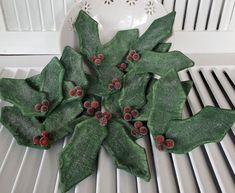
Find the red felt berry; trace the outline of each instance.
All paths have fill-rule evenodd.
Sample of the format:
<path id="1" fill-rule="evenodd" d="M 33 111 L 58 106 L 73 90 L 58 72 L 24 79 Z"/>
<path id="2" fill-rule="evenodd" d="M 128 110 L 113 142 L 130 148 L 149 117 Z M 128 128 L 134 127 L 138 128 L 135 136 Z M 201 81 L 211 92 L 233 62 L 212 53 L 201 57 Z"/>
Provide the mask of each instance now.
<path id="1" fill-rule="evenodd" d="M 41 107 L 42 105 L 38 103 L 39 104 L 36 104 L 34 108 L 35 108 L 36 111 L 39 112 L 41 111 Z"/>
<path id="2" fill-rule="evenodd" d="M 33 139 L 33 144 L 35 145 L 39 145 L 40 143 L 40 138 L 42 137 L 38 136 L 34 136 Z"/>
<path id="3" fill-rule="evenodd" d="M 92 116 L 93 114 L 94 116 L 94 109 L 91 107 L 90 106 L 87 110 L 87 114 Z"/>
<path id="4" fill-rule="evenodd" d="M 40 145 L 46 147 L 49 145 L 49 139 L 46 137 L 41 137 L 40 140 Z"/>
<path id="5" fill-rule="evenodd" d="M 113 84 L 109 84 L 108 87 L 109 90 L 111 90 L 115 87 L 114 86 Z"/>
<path id="6" fill-rule="evenodd" d="M 133 128 L 131 131 L 131 135 L 134 136 L 140 135 L 139 134 L 139 130 L 137 128 Z"/>
<path id="7" fill-rule="evenodd" d="M 83 104 L 83 107 L 87 109 L 87 108 L 91 107 L 91 103 L 89 101 L 85 101 Z"/>
<path id="8" fill-rule="evenodd" d="M 100 65 L 101 63 L 101 59 L 97 58 L 94 60 L 94 62 L 96 65 Z"/>
<path id="9" fill-rule="evenodd" d="M 114 86 L 116 82 L 120 82 L 119 81 L 117 78 L 113 78 L 115 79 L 111 79 L 113 80 L 111 81 Z"/>
<path id="10" fill-rule="evenodd" d="M 69 95 L 72 97 L 76 96 L 76 92 L 78 92 L 74 89 L 72 89 L 69 91 Z"/>
<path id="11" fill-rule="evenodd" d="M 133 59 L 131 55 L 128 55 L 127 58 L 128 61 L 132 61 Z"/>
<path id="12" fill-rule="evenodd" d="M 120 66 L 121 69 L 125 70 L 127 66 L 125 63 L 121 63 Z"/>
<path id="13" fill-rule="evenodd" d="M 141 128 L 143 125 L 144 124 L 140 121 L 136 121 L 134 124 L 134 127 L 137 128 Z"/>
<path id="14" fill-rule="evenodd" d="M 139 128 L 139 130 L 140 134 L 144 136 L 147 135 L 148 131 L 149 130 L 145 127 L 143 126 Z"/>
<path id="15" fill-rule="evenodd" d="M 114 85 L 114 87 L 116 90 L 120 90 L 122 88 L 122 84 L 120 82 L 116 82 Z"/>
<path id="16" fill-rule="evenodd" d="M 100 125 L 102 126 L 106 126 L 108 122 L 108 119 L 104 117 L 103 117 L 99 119 Z"/>
<path id="17" fill-rule="evenodd" d="M 91 103 L 91 107 L 95 109 L 97 109 L 99 106 L 99 102 L 97 101 L 92 101 Z"/>
<path id="18" fill-rule="evenodd" d="M 81 90 L 83 89 L 79 86 L 75 86 L 74 89 L 76 91 Z"/>
<path id="19" fill-rule="evenodd" d="M 130 106 L 125 106 L 123 110 L 124 113 L 130 113 L 132 109 Z"/>
<path id="20" fill-rule="evenodd" d="M 166 139 L 165 142 L 166 147 L 169 149 L 170 149 L 174 148 L 175 142 L 174 144 L 174 140 L 170 139 Z"/>
<path id="21" fill-rule="evenodd" d="M 42 103 L 42 105 L 49 106 L 49 101 L 47 100 L 43 100 Z"/>
<path id="22" fill-rule="evenodd" d="M 135 50 L 131 50 L 129 54 L 131 57 L 137 52 Z"/>
<path id="23" fill-rule="evenodd" d="M 134 53 L 132 56 L 132 58 L 134 61 L 138 61 L 140 59 L 140 55 L 138 53 Z"/>
<path id="24" fill-rule="evenodd" d="M 104 60 L 104 54 L 100 53 L 102 54 L 98 54 L 98 57 L 100 60 Z"/>
<path id="25" fill-rule="evenodd" d="M 138 110 L 132 110 L 131 113 L 132 117 L 135 118 L 139 116 L 139 114 Z"/>
<path id="26" fill-rule="evenodd" d="M 47 112 L 48 110 L 48 106 L 44 105 L 42 105 L 41 108 L 41 112 Z"/>
<path id="27" fill-rule="evenodd" d="M 163 151 L 164 147 L 163 144 L 157 144 L 157 147 L 159 151 Z"/>
<path id="28" fill-rule="evenodd" d="M 112 114 L 111 113 L 106 111 L 106 112 L 103 113 L 103 115 L 106 119 L 107 117 L 107 120 L 110 120 L 112 118 Z"/>
<path id="29" fill-rule="evenodd" d="M 132 117 L 130 113 L 125 113 L 124 116 L 124 120 L 129 121 L 133 118 Z"/>
<path id="30" fill-rule="evenodd" d="M 165 141 L 165 137 L 162 135 L 158 135 L 155 137 L 157 144 L 160 144 L 164 142 Z"/>
<path id="31" fill-rule="evenodd" d="M 81 90 L 77 90 L 76 93 L 76 95 L 80 97 L 83 97 L 84 93 L 83 90 L 79 89 Z"/>
<path id="32" fill-rule="evenodd" d="M 96 119 L 99 119 L 103 117 L 103 113 L 101 111 L 97 111 L 95 114 Z"/>
<path id="33" fill-rule="evenodd" d="M 43 137 L 45 137 L 49 138 L 49 133 L 47 131 L 43 131 L 42 134 Z"/>
<path id="34" fill-rule="evenodd" d="M 94 63 L 95 59 L 97 59 L 97 56 L 95 55 L 92 56 L 92 60 Z"/>

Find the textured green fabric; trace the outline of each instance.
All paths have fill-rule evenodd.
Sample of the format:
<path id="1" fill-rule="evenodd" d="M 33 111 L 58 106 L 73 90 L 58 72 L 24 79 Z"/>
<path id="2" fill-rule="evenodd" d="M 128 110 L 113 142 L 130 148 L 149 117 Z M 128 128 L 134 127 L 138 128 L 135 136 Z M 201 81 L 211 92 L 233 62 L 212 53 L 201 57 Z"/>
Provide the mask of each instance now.
<path id="1" fill-rule="evenodd" d="M 24 116 L 42 116 L 46 114 L 44 113 L 43 113 L 35 111 L 35 105 L 42 102 L 46 97 L 45 93 L 39 92 L 31 88 L 25 80 L 19 79 L 2 78 L 1 80 L 0 78 L 0 98 L 13 104 L 20 109 Z"/>
<path id="2" fill-rule="evenodd" d="M 182 81 L 181 84 L 183 88 L 186 95 L 187 97 L 193 85 L 193 81 L 189 80 L 187 81 Z"/>
<path id="3" fill-rule="evenodd" d="M 66 125 L 65 129 L 66 127 L 66 129 L 69 133 L 73 133 L 76 126 L 76 125 L 89 118 L 88 116 L 84 115 L 80 116 L 79 117 L 74 119 Z"/>
<path id="4" fill-rule="evenodd" d="M 230 110 L 220 109 L 215 107 L 211 107 L 207 106 L 194 116 L 184 120 L 174 120 L 170 121 L 166 128 L 166 138 L 174 139 L 175 143 L 175 147 L 167 151 L 174 153 L 186 153 L 190 151 L 198 146 L 206 143 L 217 142 L 223 139 L 223 138 L 235 121 L 235 110 Z"/>
<path id="5" fill-rule="evenodd" d="M 191 67 L 194 65 L 193 61 L 189 59 L 189 58 L 180 52 L 179 51 L 175 51 L 164 53 L 158 53 L 151 51 L 144 51 L 141 55 L 141 57 L 139 61 L 135 61 L 131 62 L 130 66 L 131 70 L 133 68 L 136 72 L 137 73 L 146 73 L 148 72 L 160 75 L 160 76 L 164 76 L 170 69 L 174 69 L 177 71 L 183 70 L 183 69 Z"/>
<path id="6" fill-rule="evenodd" d="M 136 109 L 140 109 L 146 102 L 145 96 L 145 92 L 150 76 L 148 73 L 144 74 L 136 74 L 135 72 L 131 71 L 129 71 L 123 78 L 123 87 L 119 101 L 120 106 L 123 107 L 128 106 L 128 105 Z"/>
<path id="7" fill-rule="evenodd" d="M 26 82 L 34 89 L 38 91 L 40 91 L 41 83 L 41 74 L 36 74 L 38 75 L 35 75 L 26 79 Z"/>
<path id="8" fill-rule="evenodd" d="M 156 52 L 164 53 L 169 51 L 172 45 L 172 43 L 160 43 L 152 50 Z"/>
<path id="9" fill-rule="evenodd" d="M 95 54 L 97 50 L 101 45 L 99 37 L 98 28 L 98 23 L 89 16 L 85 11 L 81 10 L 74 24 L 78 35 L 79 40 L 80 52 L 85 55 L 89 60 Z"/>
<path id="10" fill-rule="evenodd" d="M 41 91 L 46 93 L 47 94 L 47 98 L 50 103 L 49 108 L 49 112 L 50 112 L 62 101 L 63 97 L 63 80 L 65 71 L 64 68 L 58 59 L 59 58 L 54 57 L 41 72 L 41 85 L 40 89 Z"/>
<path id="11" fill-rule="evenodd" d="M 88 176 L 95 172 L 96 167 L 97 155 L 100 149 L 102 142 L 107 135 L 107 131 L 106 127 L 100 126 L 98 121 L 94 118 L 90 118 L 78 124 L 70 141 L 61 152 L 59 156 L 60 186 L 61 191 L 64 193 L 74 186 L 77 182 L 78 183 Z"/>
<path id="12" fill-rule="evenodd" d="M 33 143 L 33 137 L 39 135 L 41 135 L 41 130 L 35 126 L 40 124 L 39 121 L 36 125 L 35 123 L 35 119 L 33 122 L 31 117 L 27 117 L 22 115 L 22 114 L 18 108 L 6 106 L 1 109 L 1 118 L 0 120 L 3 125 L 9 130 L 16 140 L 18 144 L 35 148 L 42 148 L 41 146 L 35 145 Z"/>
<path id="13" fill-rule="evenodd" d="M 159 134 L 164 134 L 166 130 L 166 125 L 170 120 L 175 119 L 181 119 L 182 117 L 182 110 L 186 100 L 186 95 L 181 85 L 177 72 L 174 69 L 169 71 L 166 75 L 157 81 L 158 82 L 153 85 L 153 98 L 152 107 L 149 116 L 148 122 L 148 126 L 150 130 L 152 135 L 155 136 Z"/>
<path id="14" fill-rule="evenodd" d="M 147 181 L 151 180 L 150 179 L 150 174 L 147 160 L 145 150 L 140 146 L 133 141 L 127 134 L 123 125 L 119 122 L 114 119 L 113 119 L 109 122 L 108 127 L 108 135 L 105 139 L 103 143 L 104 146 L 108 153 L 112 156 L 114 163 L 118 168 L 126 170 L 126 171 Z"/>
<path id="15" fill-rule="evenodd" d="M 110 112 L 117 117 L 120 117 L 122 113 L 122 110 L 119 105 L 119 100 L 121 93 L 120 91 L 117 92 L 104 97 L 103 102 L 103 104 L 106 110 Z"/>
<path id="16" fill-rule="evenodd" d="M 109 94 L 111 92 L 107 89 L 107 85 L 106 87 L 103 85 L 101 83 L 98 79 L 99 78 L 97 78 L 93 75 L 86 74 L 87 79 L 89 83 L 89 88 L 88 86 L 87 92 L 88 94 L 92 94 L 98 96 L 104 96 Z"/>
<path id="17" fill-rule="evenodd" d="M 139 39 L 136 46 L 134 48 L 139 51 L 142 50 L 152 50 L 158 43 L 162 42 L 169 37 L 172 33 L 173 25 L 176 12 L 172 12 L 167 15 L 163 17 L 156 19 L 145 32 Z"/>
<path id="18" fill-rule="evenodd" d="M 82 86 L 80 87 L 85 88 L 88 86 L 88 82 L 84 71 L 84 62 L 82 56 L 72 48 L 68 46 L 66 47 L 65 47 L 61 58 L 60 60 L 63 65 L 65 69 L 64 80 L 71 81 L 75 83 L 77 85 Z"/>

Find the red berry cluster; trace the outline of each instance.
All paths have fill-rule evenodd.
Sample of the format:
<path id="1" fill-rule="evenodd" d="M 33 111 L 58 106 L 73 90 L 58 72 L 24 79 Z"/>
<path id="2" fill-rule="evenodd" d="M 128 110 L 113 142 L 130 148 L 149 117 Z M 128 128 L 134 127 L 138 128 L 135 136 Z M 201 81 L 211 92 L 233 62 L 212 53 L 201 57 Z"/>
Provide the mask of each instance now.
<path id="1" fill-rule="evenodd" d="M 34 136 L 33 139 L 33 144 L 36 145 L 41 145 L 43 147 L 47 147 L 49 144 L 49 133 L 47 131 L 43 131 L 41 136 Z"/>
<path id="2" fill-rule="evenodd" d="M 93 55 L 92 58 L 93 63 L 98 66 L 98 65 L 102 64 L 101 63 L 104 59 L 104 54 L 101 53 L 97 55 Z"/>
<path id="3" fill-rule="evenodd" d="M 114 79 L 113 78 L 111 82 L 108 86 L 109 90 L 114 90 L 112 89 L 120 90 L 122 87 L 122 85 L 119 79 L 115 78 Z"/>
<path id="4" fill-rule="evenodd" d="M 127 58 L 128 61 L 138 61 L 140 58 L 140 54 L 135 51 L 136 50 L 131 50 L 128 55 Z"/>
<path id="5" fill-rule="evenodd" d="M 47 100 L 43 100 L 42 102 L 35 105 L 35 107 L 34 107 L 37 112 L 47 112 L 49 107 L 49 101 Z"/>
<path id="6" fill-rule="evenodd" d="M 143 127 L 143 123 L 141 121 L 137 121 L 134 123 L 134 127 L 131 131 L 131 134 L 134 136 L 142 135 L 143 136 L 147 135 L 148 131 L 148 130 L 144 125 Z"/>
<path id="7" fill-rule="evenodd" d="M 125 63 L 120 63 L 122 64 L 118 64 L 117 66 L 121 71 L 125 71 L 127 67 L 127 64 Z"/>
<path id="8" fill-rule="evenodd" d="M 106 111 L 107 112 L 101 113 L 103 112 L 99 111 L 95 113 L 96 120 L 97 119 L 98 119 L 100 123 L 101 126 L 106 126 L 107 125 L 109 120 L 112 118 L 112 114 L 111 113 Z"/>
<path id="9" fill-rule="evenodd" d="M 75 87 L 69 91 L 69 95 L 72 97 L 76 96 L 83 97 L 84 96 L 84 92 L 83 89 L 79 86 L 77 86 Z"/>
<path id="10" fill-rule="evenodd" d="M 167 149 L 171 149 L 174 148 L 175 142 L 174 144 L 174 140 L 170 139 L 164 139 L 166 138 L 162 135 L 158 135 L 154 138 L 156 139 L 157 147 L 161 152 L 164 148 L 165 146 Z"/>
<path id="11" fill-rule="evenodd" d="M 86 101 L 83 103 L 83 107 L 88 110 L 86 110 L 86 111 L 88 115 L 92 116 L 93 114 L 94 116 L 95 110 L 95 109 L 99 108 L 100 105 L 98 101 L 95 100 L 91 102 L 90 101 Z"/>
<path id="12" fill-rule="evenodd" d="M 129 106 L 125 106 L 123 110 L 124 116 L 123 118 L 125 119 L 123 120 L 130 121 L 132 120 L 132 118 L 136 118 L 140 115 L 139 114 L 138 110 L 134 109 L 133 108 Z"/>

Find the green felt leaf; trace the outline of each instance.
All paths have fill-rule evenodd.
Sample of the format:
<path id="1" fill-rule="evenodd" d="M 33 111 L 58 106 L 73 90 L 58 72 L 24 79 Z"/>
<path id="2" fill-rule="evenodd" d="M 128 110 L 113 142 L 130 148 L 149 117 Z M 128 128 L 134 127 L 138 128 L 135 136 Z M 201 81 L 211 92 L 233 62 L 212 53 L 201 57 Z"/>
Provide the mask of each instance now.
<path id="1" fill-rule="evenodd" d="M 121 93 L 122 92 L 118 92 L 111 94 L 104 97 L 103 104 L 106 110 L 110 112 L 117 117 L 120 117 L 122 113 L 122 111 L 119 105 L 119 100 Z"/>
<path id="2" fill-rule="evenodd" d="M 6 106 L 1 109 L 1 118 L 0 120 L 3 125 L 9 130 L 16 140 L 18 144 L 35 148 L 42 148 L 41 146 L 35 145 L 33 143 L 33 137 L 36 136 L 41 135 L 41 130 L 35 125 L 40 125 L 40 123 L 35 124 L 36 120 L 32 121 L 33 118 L 24 116 L 18 108 Z"/>
<path id="3" fill-rule="evenodd" d="M 169 51 L 172 45 L 172 43 L 160 43 L 152 50 L 156 52 L 164 53 Z"/>
<path id="4" fill-rule="evenodd" d="M 184 120 L 173 120 L 169 122 L 166 128 L 166 138 L 174 139 L 175 143 L 175 147 L 167 151 L 174 153 L 186 153 L 190 151 L 198 146 L 206 143 L 217 142 L 221 141 L 225 135 L 229 130 L 235 122 L 235 110 L 228 110 L 207 106 L 194 116 Z"/>
<path id="5" fill-rule="evenodd" d="M 65 80 L 74 82 L 77 85 L 82 86 L 80 87 L 85 88 L 88 86 L 88 82 L 84 71 L 84 66 L 83 57 L 71 47 L 67 46 L 68 47 L 65 47 L 61 58 L 60 60 L 63 65 L 65 70 L 64 79 Z"/>
<path id="6" fill-rule="evenodd" d="M 187 81 L 185 81 L 181 82 L 183 88 L 186 95 L 187 97 L 193 85 L 193 81 L 189 80 Z"/>
<path id="7" fill-rule="evenodd" d="M 20 109 L 24 116 L 42 116 L 46 114 L 44 113 L 43 113 L 35 111 L 35 105 L 42 102 L 46 97 L 45 93 L 39 92 L 30 87 L 26 81 L 21 79 L 19 79 L 2 78 L 1 80 L 0 78 L 0 98 L 13 104 Z"/>
<path id="8" fill-rule="evenodd" d="M 108 135 L 105 139 L 103 143 L 104 146 L 107 151 L 112 157 L 115 164 L 117 168 L 123 169 L 132 174 L 139 177 L 145 179 L 143 180 L 149 181 L 150 179 L 150 175 L 146 154 L 144 148 L 143 148 L 134 142 L 127 134 L 123 125 L 119 122 L 114 119 L 113 119 L 109 122 L 108 127 Z"/>
<path id="9" fill-rule="evenodd" d="M 67 127 L 65 127 L 68 132 L 71 133 L 73 132 L 77 124 L 78 124 L 85 120 L 91 118 L 89 116 L 83 115 L 74 119 L 65 126 Z"/>
<path id="10" fill-rule="evenodd" d="M 45 125 L 45 130 L 49 132 L 53 140 L 56 141 L 62 138 L 66 135 L 68 134 L 68 132 L 65 128 L 70 121 L 71 121 L 79 115 L 83 110 L 81 100 L 77 99 L 78 100 L 70 100 L 64 101 L 50 114 L 47 117 L 43 123 L 44 127 Z"/>
<path id="11" fill-rule="evenodd" d="M 130 67 L 134 69 L 137 73 L 145 73 L 150 72 L 162 76 L 167 73 L 170 69 L 174 69 L 177 71 L 183 70 L 183 69 L 191 67 L 194 65 L 193 61 L 191 60 L 186 56 L 180 52 L 179 51 L 175 51 L 164 53 L 158 53 L 151 51 L 144 51 L 141 55 L 141 57 L 139 61 L 133 62 L 130 63 Z"/>
<path id="12" fill-rule="evenodd" d="M 47 95 L 47 99 L 48 99 L 50 103 L 49 108 L 49 112 L 50 112 L 62 101 L 63 97 L 63 85 L 64 71 L 65 73 L 64 68 L 58 59 L 59 58 L 54 57 L 41 72 L 41 86 L 40 90 L 46 93 Z"/>
<path id="13" fill-rule="evenodd" d="M 87 92 L 88 94 L 92 94 L 97 96 L 101 96 L 99 97 L 107 95 L 111 92 L 107 89 L 107 85 L 106 87 L 103 85 L 102 84 L 96 77 L 92 75 L 86 74 L 87 79 L 89 83 L 89 88 L 88 86 Z"/>
<path id="14" fill-rule="evenodd" d="M 74 186 L 76 184 L 95 172 L 96 167 L 97 155 L 100 149 L 102 143 L 104 139 L 107 135 L 107 131 L 106 127 L 100 126 L 98 121 L 94 118 L 90 118 L 78 124 L 70 141 L 61 152 L 59 156 L 60 185 L 60 190 L 64 193 Z"/>
<path id="15" fill-rule="evenodd" d="M 123 59 L 131 48 L 133 43 L 135 43 L 139 35 L 139 33 L 138 29 L 130 29 L 132 30 L 128 30 L 118 31 L 112 40 L 107 43 L 100 48 L 98 52 L 104 54 L 104 58 L 105 57 L 101 64 L 103 66 L 115 66 L 123 61 Z"/>
<path id="16" fill-rule="evenodd" d="M 182 117 L 182 110 L 186 100 L 186 95 L 179 79 L 177 72 L 173 69 L 172 68 L 165 76 L 160 79 L 154 84 L 153 89 L 153 98 L 152 107 L 149 116 L 148 122 L 148 126 L 150 130 L 152 135 L 155 136 L 159 134 L 164 134 L 166 131 L 166 126 L 169 121 L 173 119 L 181 119 Z"/>
<path id="17" fill-rule="evenodd" d="M 75 87 L 75 84 L 73 82 L 69 81 L 63 81 L 63 98 L 64 100 L 68 100 L 76 97 L 72 97 L 69 95 L 69 91 Z M 75 98 L 79 98 L 81 97 L 77 97 Z"/>
<path id="18" fill-rule="evenodd" d="M 26 79 L 26 82 L 34 89 L 38 91 L 40 91 L 41 83 L 41 74 L 36 74 L 38 75 L 35 75 Z"/>
<path id="19" fill-rule="evenodd" d="M 120 106 L 123 107 L 128 106 L 128 105 L 136 109 L 140 109 L 146 102 L 145 96 L 145 92 L 150 76 L 148 73 L 144 74 L 136 74 L 135 72 L 131 71 L 130 70 L 123 78 L 123 87 L 119 101 Z"/>
<path id="20" fill-rule="evenodd" d="M 75 27 L 78 35 L 79 40 L 80 52 L 86 56 L 87 56 L 89 60 L 95 53 L 96 55 L 97 50 L 101 45 L 99 37 L 98 28 L 98 23 L 89 16 L 85 11 L 81 10 L 74 24 Z"/>
<path id="21" fill-rule="evenodd" d="M 139 39 L 139 40 L 134 48 L 139 51 L 144 50 L 152 50 L 158 43 L 162 42 L 168 38 L 172 33 L 173 25 L 176 12 L 172 12 L 167 15 L 163 17 L 156 19 L 149 27 Z"/>

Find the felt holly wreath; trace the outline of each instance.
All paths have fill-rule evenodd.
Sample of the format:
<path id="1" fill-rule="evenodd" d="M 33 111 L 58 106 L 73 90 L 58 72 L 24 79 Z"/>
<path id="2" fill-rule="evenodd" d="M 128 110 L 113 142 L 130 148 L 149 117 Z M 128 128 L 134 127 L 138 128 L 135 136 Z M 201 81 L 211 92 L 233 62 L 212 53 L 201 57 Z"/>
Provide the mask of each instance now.
<path id="1" fill-rule="evenodd" d="M 94 172 L 96 168 L 97 155 L 102 145 L 112 157 L 116 167 L 123 169 L 147 181 L 151 178 L 145 151 L 135 140 L 150 133 L 156 140 L 156 148 L 173 153 L 186 153 L 198 146 L 210 142 L 217 142 L 221 140 L 235 121 L 235 111 L 228 110 L 211 107 L 206 107 L 192 117 L 182 120 L 182 110 L 192 85 L 191 81 L 180 82 L 177 72 L 193 66 L 193 61 L 177 50 L 169 52 L 171 44 L 163 42 L 171 35 L 175 12 L 169 14 L 154 21 L 143 35 L 139 36 L 139 29 L 134 29 L 119 31 L 110 42 L 102 45 L 99 38 L 98 29 L 98 23 L 83 11 L 80 12 L 74 26 L 78 34 L 79 42 L 79 53 L 70 47 L 65 47 L 61 58 L 53 58 L 40 74 L 26 79 L 12 79 L 4 78 L 0 79 L 0 98 L 13 104 L 13 106 L 4 106 L 1 111 L 1 122 L 13 135 L 19 144 L 35 148 L 47 149 L 54 143 L 72 133 L 70 141 L 61 152 L 59 156 L 60 184 L 61 191 L 65 192 Z M 91 73 L 84 72 L 84 63 L 88 66 Z M 160 78 L 153 78 L 156 73 Z M 101 106 L 105 109 L 101 112 Z"/>

